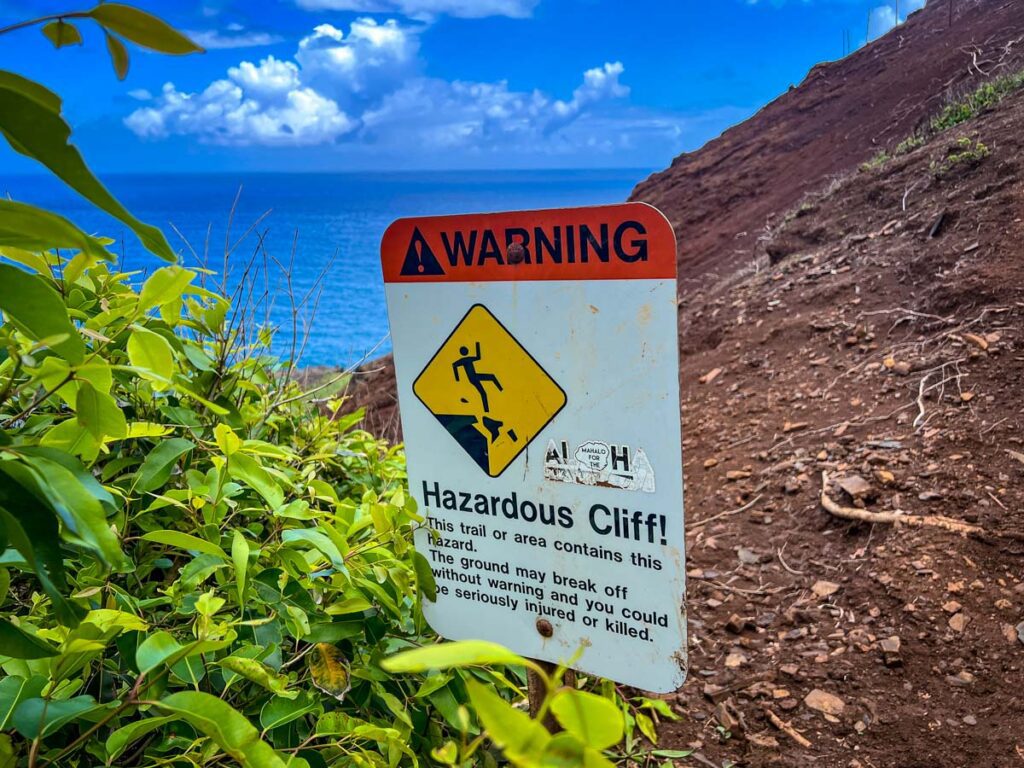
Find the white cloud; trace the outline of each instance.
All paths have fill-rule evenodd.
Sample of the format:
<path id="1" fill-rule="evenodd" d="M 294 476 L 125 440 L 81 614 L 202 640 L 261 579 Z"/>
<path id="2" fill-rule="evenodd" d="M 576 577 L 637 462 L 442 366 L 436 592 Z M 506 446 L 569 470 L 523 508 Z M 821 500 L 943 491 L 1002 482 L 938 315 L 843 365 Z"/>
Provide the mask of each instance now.
<path id="1" fill-rule="evenodd" d="M 337 28 L 329 24 L 322 24 L 316 27 L 313 33 L 301 40 L 295 58 L 302 69 L 304 83 L 345 105 L 363 104 L 381 94 L 393 90 L 414 75 L 418 69 L 418 29 L 400 26 L 394 19 L 379 23 L 369 18 L 360 18 L 351 23 L 347 37 Z"/>
<path id="2" fill-rule="evenodd" d="M 539 0 L 295 0 L 298 5 L 307 10 L 323 10 L 350 11 L 362 13 L 395 13 L 418 19 L 427 19 L 442 15 L 447 15 L 466 18 L 479 18 L 491 16 L 505 16 L 515 18 L 528 18 Z"/>
<path id="3" fill-rule="evenodd" d="M 284 40 L 280 36 L 261 31 L 246 31 L 244 27 L 236 23 L 227 25 L 226 34 L 218 30 L 186 30 L 185 32 L 195 43 L 208 50 L 258 47 L 262 47 L 278 43 Z"/>
<path id="4" fill-rule="evenodd" d="M 129 90 L 127 94 L 130 97 L 139 101 L 148 101 L 153 98 L 152 94 L 149 90 L 142 88 Z"/>
<path id="5" fill-rule="evenodd" d="M 298 66 L 268 56 L 258 66 L 246 61 L 228 70 L 228 78 L 215 81 L 199 94 L 179 92 L 172 83 L 166 83 L 155 105 L 135 110 L 125 120 L 126 125 L 141 138 L 159 139 L 176 134 L 197 136 L 206 143 L 230 145 L 305 146 L 327 143 L 354 129 L 357 124 L 340 110 L 337 103 L 300 84 Z"/>
<path id="6" fill-rule="evenodd" d="M 447 151 L 463 156 L 489 154 L 497 158 L 492 164 L 504 164 L 504 155 L 558 155 L 587 151 L 612 153 L 625 146 L 653 142 L 672 151 L 679 149 L 682 117 L 647 113 L 628 106 L 629 87 L 620 81 L 626 70 L 620 61 L 586 70 L 569 98 L 559 99 L 538 90 L 512 90 L 507 82 L 451 81 L 425 76 L 418 56 L 420 35 L 425 27 L 361 18 L 352 22 L 347 32 L 325 23 L 299 42 L 293 61 L 268 56 L 256 63 L 244 60 L 199 93 L 184 92 L 169 82 L 151 103 L 129 114 L 125 124 L 142 138 L 161 139 L 173 135 L 196 136 L 201 142 L 226 145 L 301 146 L 337 144 L 371 147 L 391 156 Z"/>

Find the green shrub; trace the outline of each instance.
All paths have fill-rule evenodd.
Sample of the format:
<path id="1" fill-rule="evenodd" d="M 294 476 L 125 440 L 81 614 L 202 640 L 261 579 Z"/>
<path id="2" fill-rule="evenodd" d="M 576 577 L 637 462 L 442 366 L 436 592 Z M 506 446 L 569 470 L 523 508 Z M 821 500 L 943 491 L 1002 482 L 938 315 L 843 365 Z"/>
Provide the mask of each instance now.
<path id="1" fill-rule="evenodd" d="M 973 167 L 989 156 L 991 152 L 988 146 L 981 142 L 967 137 L 960 137 L 948 148 L 946 156 L 940 160 L 931 163 L 931 170 L 937 176 L 942 176 L 959 167 Z"/>
<path id="2" fill-rule="evenodd" d="M 861 164 L 860 170 L 866 172 L 876 170 L 883 168 L 890 159 L 889 155 L 885 150 L 881 150 L 869 160 Z"/>
<path id="3" fill-rule="evenodd" d="M 947 105 L 929 124 L 930 133 L 934 135 L 955 127 L 973 118 L 1002 101 L 1005 97 L 1024 87 L 1024 70 L 1015 73 L 998 77 L 986 82 L 967 95 Z"/>

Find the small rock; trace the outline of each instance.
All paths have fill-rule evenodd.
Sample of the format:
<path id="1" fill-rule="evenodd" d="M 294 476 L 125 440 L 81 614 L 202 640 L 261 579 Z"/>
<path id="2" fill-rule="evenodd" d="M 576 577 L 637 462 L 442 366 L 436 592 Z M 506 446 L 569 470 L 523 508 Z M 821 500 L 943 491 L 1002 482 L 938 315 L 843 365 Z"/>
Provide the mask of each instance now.
<path id="1" fill-rule="evenodd" d="M 772 694 L 773 698 L 777 700 L 780 699 L 789 698 L 791 695 L 787 689 L 777 688 L 778 689 L 773 689 Z"/>
<path id="2" fill-rule="evenodd" d="M 726 622 L 726 629 L 733 634 L 741 634 L 747 626 L 748 622 L 736 614 L 732 614 Z"/>
<path id="3" fill-rule="evenodd" d="M 843 700 L 836 696 L 820 689 L 814 689 L 804 697 L 804 704 L 809 708 L 827 715 L 837 716 L 842 714 L 845 704 Z"/>
<path id="4" fill-rule="evenodd" d="M 746 740 L 758 747 L 768 749 L 776 749 L 780 746 L 778 741 L 773 735 L 766 733 L 750 733 L 746 734 Z"/>
<path id="5" fill-rule="evenodd" d="M 735 481 L 749 478 L 753 474 L 749 471 L 741 470 L 731 470 L 726 472 L 726 479 L 730 481 Z"/>
<path id="6" fill-rule="evenodd" d="M 788 433 L 801 430 L 806 428 L 809 426 L 809 422 L 790 422 L 786 421 L 783 426 L 783 432 Z"/>
<path id="7" fill-rule="evenodd" d="M 838 480 L 837 483 L 841 489 L 849 495 L 854 500 L 871 497 L 872 493 L 872 487 L 864 478 L 859 475 L 849 475 Z"/>
<path id="8" fill-rule="evenodd" d="M 897 636 L 891 636 L 891 637 L 883 639 L 879 643 L 881 650 L 885 653 L 898 654 L 901 646 L 901 639 Z"/>
<path id="9" fill-rule="evenodd" d="M 938 492 L 932 491 L 926 491 L 918 494 L 919 500 L 924 501 L 934 501 L 943 499 L 943 494 Z"/>
<path id="10" fill-rule="evenodd" d="M 894 366 L 892 370 L 896 374 L 900 376 L 906 376 L 910 374 L 911 370 L 911 363 L 904 361 L 898 361 Z"/>
<path id="11" fill-rule="evenodd" d="M 965 715 L 962 719 L 965 724 L 971 726 L 977 725 L 977 719 L 972 715 Z"/>
<path id="12" fill-rule="evenodd" d="M 783 699 L 778 702 L 779 707 L 784 711 L 791 711 L 795 709 L 799 706 L 799 701 L 795 698 L 790 697 Z"/>
<path id="13" fill-rule="evenodd" d="M 833 582 L 822 580 L 815 582 L 811 589 L 814 594 L 820 598 L 828 597 L 834 594 L 840 589 L 840 585 Z"/>
<path id="14" fill-rule="evenodd" d="M 1017 639 L 1024 645 L 1024 620 L 1016 625 Z"/>
<path id="15" fill-rule="evenodd" d="M 895 480 L 895 476 L 890 470 L 879 469 L 874 471 L 875 480 L 884 485 L 891 485 Z"/>
<path id="16" fill-rule="evenodd" d="M 726 667 L 732 669 L 738 668 L 747 662 L 747 657 L 741 653 L 735 652 L 727 655 L 724 662 Z"/>
<path id="17" fill-rule="evenodd" d="M 956 614 L 949 619 L 948 624 L 954 631 L 959 633 L 964 631 L 970 620 L 968 616 L 962 612 Z"/>
<path id="18" fill-rule="evenodd" d="M 954 600 L 950 600 L 942 605 L 942 609 L 946 612 L 951 614 L 955 614 L 961 610 L 962 606 L 958 601 Z"/>
<path id="19" fill-rule="evenodd" d="M 713 468 L 715 466 L 720 462 L 717 458 L 710 458 L 705 460 L 703 464 L 704 468 L 707 469 Z"/>
<path id="20" fill-rule="evenodd" d="M 964 582 L 962 581 L 947 582 L 947 591 L 952 594 L 961 594 L 964 590 Z"/>

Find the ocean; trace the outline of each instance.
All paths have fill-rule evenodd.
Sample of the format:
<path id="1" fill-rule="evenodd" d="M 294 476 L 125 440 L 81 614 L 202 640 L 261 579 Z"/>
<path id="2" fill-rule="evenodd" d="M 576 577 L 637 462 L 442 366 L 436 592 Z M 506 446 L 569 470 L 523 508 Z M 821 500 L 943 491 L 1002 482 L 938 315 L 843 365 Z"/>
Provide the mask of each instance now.
<path id="1" fill-rule="evenodd" d="M 604 170 L 510 171 L 318 174 L 236 173 L 161 175 L 106 175 L 101 178 L 134 215 L 163 229 L 185 266 L 204 266 L 223 272 L 226 235 L 233 248 L 229 261 L 229 285 L 240 277 L 262 238 L 270 263 L 290 264 L 295 293 L 305 295 L 329 265 L 315 317 L 305 316 L 309 336 L 299 363 L 304 366 L 346 366 L 391 350 L 378 252 L 385 227 L 399 217 L 604 204 L 624 201 L 633 187 L 649 170 Z M 120 269 L 140 272 L 139 279 L 164 263 L 141 248 L 130 231 L 48 176 L 8 176 L 0 182 L 4 194 L 60 213 L 88 232 L 117 239 L 111 249 L 121 254 Z M 290 330 L 291 310 L 280 276 L 271 284 L 270 324 Z M 291 330 L 276 336 L 273 350 L 286 357 L 291 352 Z M 237 195 L 238 201 L 229 231 L 228 218 Z"/>

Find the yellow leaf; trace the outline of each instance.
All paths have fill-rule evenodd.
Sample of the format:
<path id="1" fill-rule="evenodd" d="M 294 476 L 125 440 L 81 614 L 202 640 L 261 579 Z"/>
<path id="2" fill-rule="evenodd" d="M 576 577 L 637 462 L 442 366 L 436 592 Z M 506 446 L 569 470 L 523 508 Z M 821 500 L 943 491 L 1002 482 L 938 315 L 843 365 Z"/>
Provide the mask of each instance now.
<path id="1" fill-rule="evenodd" d="M 337 647 L 327 643 L 317 643 L 309 655 L 309 667 L 313 681 L 317 688 L 342 702 L 350 687 L 349 665 Z"/>

